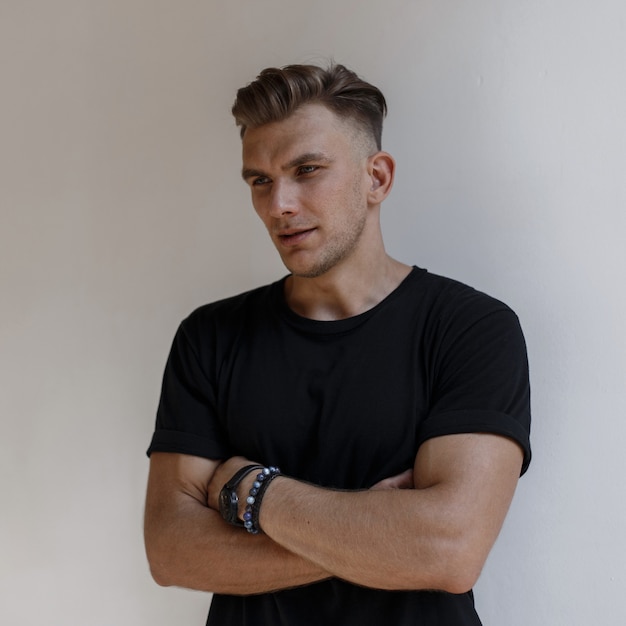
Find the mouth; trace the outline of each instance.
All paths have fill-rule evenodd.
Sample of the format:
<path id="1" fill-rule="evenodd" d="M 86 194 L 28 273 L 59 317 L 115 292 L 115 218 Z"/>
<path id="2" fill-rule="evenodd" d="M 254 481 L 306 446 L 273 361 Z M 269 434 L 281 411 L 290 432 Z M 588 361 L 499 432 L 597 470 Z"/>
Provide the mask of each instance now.
<path id="1" fill-rule="evenodd" d="M 277 232 L 278 241 L 283 245 L 288 247 L 297 245 L 301 243 L 311 235 L 316 230 L 315 228 L 308 229 L 289 229 Z"/>

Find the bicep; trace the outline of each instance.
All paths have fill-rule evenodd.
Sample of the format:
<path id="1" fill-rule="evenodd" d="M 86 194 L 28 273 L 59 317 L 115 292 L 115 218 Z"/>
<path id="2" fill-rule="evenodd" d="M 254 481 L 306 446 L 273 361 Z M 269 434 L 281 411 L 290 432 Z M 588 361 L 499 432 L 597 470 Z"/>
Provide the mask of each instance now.
<path id="1" fill-rule="evenodd" d="M 462 532 L 465 545 L 473 552 L 477 560 L 484 560 L 496 539 L 504 520 L 514 494 L 523 460 L 523 452 L 519 445 L 511 439 L 490 433 L 470 433 L 449 435 L 429 439 L 421 445 L 415 459 L 414 480 L 416 489 L 429 489 L 441 504 L 445 514 L 455 532 Z"/>

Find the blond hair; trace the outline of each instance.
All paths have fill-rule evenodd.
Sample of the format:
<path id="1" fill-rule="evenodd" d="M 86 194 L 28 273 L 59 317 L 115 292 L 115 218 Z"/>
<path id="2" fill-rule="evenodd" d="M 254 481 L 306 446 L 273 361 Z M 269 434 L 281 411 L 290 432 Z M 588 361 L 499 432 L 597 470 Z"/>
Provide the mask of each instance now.
<path id="1" fill-rule="evenodd" d="M 312 65 L 291 65 L 281 68 L 267 68 L 261 71 L 255 81 L 238 90 L 232 112 L 243 136 L 248 128 L 256 128 L 272 122 L 282 121 L 288 117 L 297 109 L 306 104 L 318 103 L 324 105 L 340 117 L 351 120 L 371 137 L 379 150 L 381 149 L 383 120 L 387 111 L 385 98 L 379 89 L 359 78 L 356 73 L 339 64 L 331 64 L 327 69 Z"/>

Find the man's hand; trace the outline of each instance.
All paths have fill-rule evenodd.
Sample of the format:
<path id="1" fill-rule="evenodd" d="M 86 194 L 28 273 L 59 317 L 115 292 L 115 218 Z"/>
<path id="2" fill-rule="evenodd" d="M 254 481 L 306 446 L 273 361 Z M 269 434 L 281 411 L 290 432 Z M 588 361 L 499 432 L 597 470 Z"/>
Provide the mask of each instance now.
<path id="1" fill-rule="evenodd" d="M 413 469 L 411 468 L 399 474 L 382 480 L 375 484 L 370 488 L 371 490 L 394 489 L 414 489 Z"/>

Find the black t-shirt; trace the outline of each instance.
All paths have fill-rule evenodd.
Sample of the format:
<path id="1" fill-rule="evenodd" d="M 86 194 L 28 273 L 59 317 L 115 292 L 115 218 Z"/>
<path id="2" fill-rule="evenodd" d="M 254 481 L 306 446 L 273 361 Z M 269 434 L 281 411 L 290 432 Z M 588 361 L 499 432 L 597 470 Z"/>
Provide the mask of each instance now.
<path id="1" fill-rule="evenodd" d="M 523 473 L 530 462 L 529 430 L 530 426 L 528 370 L 524 340 L 516 316 L 506 305 L 460 283 L 415 268 L 398 288 L 371 310 L 346 320 L 322 322 L 300 317 L 286 306 L 283 281 L 199 308 L 180 325 L 166 366 L 155 431 L 149 451 L 168 451 L 219 459 L 239 454 L 258 462 L 279 466 L 285 474 L 322 486 L 345 489 L 362 489 L 413 466 L 418 447 L 429 438 L 455 433 L 490 432 L 513 438 L 524 451 Z M 214 595 L 208 624 L 298 624 L 412 624 L 460 626 L 481 624 L 474 611 L 472 594 L 453 595 L 439 592 L 392 592 L 371 590 L 336 579 L 296 589 L 248 597 Z"/>

